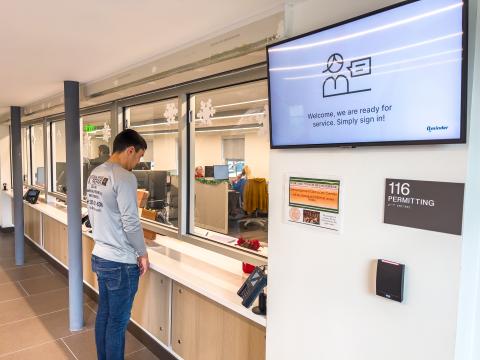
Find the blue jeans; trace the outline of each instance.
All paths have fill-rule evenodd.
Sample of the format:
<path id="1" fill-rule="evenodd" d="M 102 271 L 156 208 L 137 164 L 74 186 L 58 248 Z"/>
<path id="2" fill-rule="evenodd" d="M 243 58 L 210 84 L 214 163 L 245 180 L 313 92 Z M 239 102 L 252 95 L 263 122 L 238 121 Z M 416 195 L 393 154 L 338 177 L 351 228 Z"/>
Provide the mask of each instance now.
<path id="1" fill-rule="evenodd" d="M 128 264 L 111 261 L 92 255 L 92 269 L 97 275 L 99 287 L 99 300 L 95 326 L 95 336 L 97 351 L 97 356 L 99 360 L 124 360 L 125 336 L 126 329 L 130 318 L 133 301 L 138 288 L 140 272 L 139 268 L 137 264 Z"/>

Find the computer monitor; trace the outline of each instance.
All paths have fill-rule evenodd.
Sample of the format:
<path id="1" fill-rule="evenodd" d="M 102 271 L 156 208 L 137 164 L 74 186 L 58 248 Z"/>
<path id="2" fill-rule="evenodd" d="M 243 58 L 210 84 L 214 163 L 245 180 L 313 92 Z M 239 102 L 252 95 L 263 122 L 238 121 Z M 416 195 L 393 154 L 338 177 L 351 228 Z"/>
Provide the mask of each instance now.
<path id="1" fill-rule="evenodd" d="M 214 176 L 214 166 L 205 166 L 205 175 L 204 173 L 205 178 L 213 178 Z"/>
<path id="2" fill-rule="evenodd" d="M 148 175 L 149 171 L 141 170 L 134 170 L 132 171 L 136 178 L 137 179 L 138 189 L 144 189 L 148 191 L 149 185 Z"/>
<path id="3" fill-rule="evenodd" d="M 37 167 L 36 176 L 36 185 L 44 185 L 45 183 L 45 168 L 43 167 Z"/>
<path id="4" fill-rule="evenodd" d="M 229 178 L 228 167 L 228 165 L 214 165 L 214 176 L 215 180 L 225 180 Z"/>
<path id="5" fill-rule="evenodd" d="M 147 202 L 147 207 L 151 209 L 162 209 L 165 205 L 167 198 L 167 179 L 168 171 L 148 171 L 148 184 L 149 198 Z"/>
<path id="6" fill-rule="evenodd" d="M 134 170 L 151 170 L 151 162 L 140 162 L 135 166 Z"/>
<path id="7" fill-rule="evenodd" d="M 54 184 L 55 188 L 54 190 L 57 191 L 66 192 L 66 163 L 64 162 L 56 162 L 55 169 L 56 167 L 56 184 Z"/>

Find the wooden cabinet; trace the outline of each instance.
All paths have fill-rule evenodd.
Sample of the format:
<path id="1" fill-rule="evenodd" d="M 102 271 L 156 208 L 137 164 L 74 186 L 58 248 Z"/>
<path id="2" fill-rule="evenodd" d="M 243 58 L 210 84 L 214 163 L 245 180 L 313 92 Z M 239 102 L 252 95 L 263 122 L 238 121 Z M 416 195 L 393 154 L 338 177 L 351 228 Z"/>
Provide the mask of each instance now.
<path id="1" fill-rule="evenodd" d="M 140 278 L 138 291 L 135 297 L 131 315 L 132 319 L 162 342 L 167 345 L 169 344 L 170 302 L 171 280 L 158 272 L 151 270 Z"/>
<path id="2" fill-rule="evenodd" d="M 37 210 L 26 204 L 24 206 L 24 231 L 26 236 L 36 243 L 41 246 L 41 212 Z"/>
<path id="3" fill-rule="evenodd" d="M 98 285 L 97 276 L 92 270 L 91 261 L 92 253 L 94 245 L 94 240 L 88 236 L 82 235 L 82 250 L 83 272 L 83 277 L 84 281 L 98 291 Z"/>
<path id="4" fill-rule="evenodd" d="M 172 346 L 174 351 L 186 360 L 221 360 L 225 359 L 234 360 L 248 360 L 253 359 L 258 360 L 265 359 L 265 328 L 260 326 L 191 290 L 177 283 L 174 283 L 172 297 Z"/>
<path id="5" fill-rule="evenodd" d="M 45 250 L 55 257 L 59 261 L 66 266 L 68 266 L 68 243 L 67 226 L 49 217 L 44 215 L 43 217 L 44 221 L 43 220 L 44 246 Z"/>

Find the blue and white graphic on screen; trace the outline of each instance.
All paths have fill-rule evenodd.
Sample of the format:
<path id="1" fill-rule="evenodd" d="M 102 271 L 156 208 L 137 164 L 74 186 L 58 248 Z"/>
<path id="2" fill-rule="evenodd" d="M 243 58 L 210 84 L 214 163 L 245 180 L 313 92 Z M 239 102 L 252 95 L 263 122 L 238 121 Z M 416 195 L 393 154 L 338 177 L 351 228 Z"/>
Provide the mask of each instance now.
<path id="1" fill-rule="evenodd" d="M 345 144 L 408 141 L 426 141 L 461 140 L 462 107 L 463 2 L 456 0 L 420 0 L 268 48 L 270 98 L 272 129 L 272 146 Z"/>

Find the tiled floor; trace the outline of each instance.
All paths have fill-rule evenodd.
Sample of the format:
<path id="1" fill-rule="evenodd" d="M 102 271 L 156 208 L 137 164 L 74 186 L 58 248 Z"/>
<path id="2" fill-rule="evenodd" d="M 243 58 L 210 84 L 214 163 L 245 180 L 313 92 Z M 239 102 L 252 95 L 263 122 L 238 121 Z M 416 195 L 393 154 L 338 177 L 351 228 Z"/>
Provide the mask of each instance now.
<path id="1" fill-rule="evenodd" d="M 17 267 L 14 260 L 14 245 L 13 234 L 6 234 L 0 233 L 0 360 L 12 359 L 23 360 L 40 360 L 44 359 L 55 360 L 59 359 L 84 360 L 96 359 L 95 340 L 94 342 L 95 303 L 85 295 L 85 306 L 84 310 L 85 328 L 79 332 L 70 332 L 68 320 L 68 281 L 64 276 L 47 263 L 45 259 L 29 246 L 25 246 L 25 266 Z M 158 359 L 136 339 L 131 334 L 127 332 L 126 343 L 126 360 L 153 360 Z"/>

